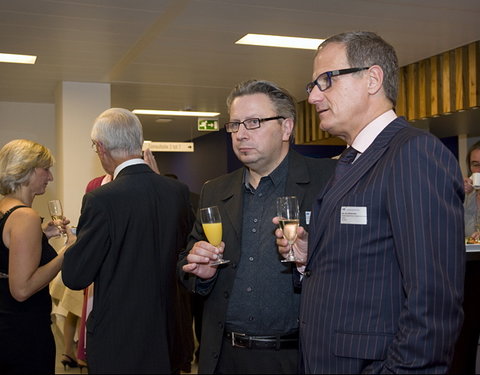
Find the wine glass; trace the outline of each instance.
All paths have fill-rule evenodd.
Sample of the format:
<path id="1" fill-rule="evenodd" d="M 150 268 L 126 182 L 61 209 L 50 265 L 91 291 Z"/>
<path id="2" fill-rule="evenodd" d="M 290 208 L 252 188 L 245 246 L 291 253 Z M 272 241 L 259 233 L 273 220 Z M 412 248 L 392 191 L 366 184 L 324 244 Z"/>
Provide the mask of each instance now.
<path id="1" fill-rule="evenodd" d="M 221 218 L 219 210 L 217 206 L 213 206 L 209 207 L 200 209 L 200 216 L 204 232 L 210 244 L 218 248 L 222 240 L 222 225 Z M 218 265 L 230 262 L 231 261 L 223 259 L 223 254 L 219 253 L 218 255 L 218 259 L 209 265 Z"/>
<path id="2" fill-rule="evenodd" d="M 63 216 L 63 210 L 62 205 L 60 200 L 52 200 L 48 201 L 48 208 L 52 219 L 54 223 L 59 221 L 63 222 L 64 217 Z M 61 225 L 57 225 L 57 227 L 60 231 L 60 236 L 64 236 L 66 240 L 66 234 L 62 232 L 62 227 Z"/>
<path id="3" fill-rule="evenodd" d="M 297 260 L 294 254 L 293 245 L 297 237 L 297 229 L 299 225 L 299 207 L 297 198 L 294 196 L 285 196 L 277 198 L 277 215 L 279 218 L 279 223 L 283 233 L 283 237 L 288 240 L 289 248 L 289 252 L 286 258 L 280 261 L 283 262 L 296 262 Z"/>

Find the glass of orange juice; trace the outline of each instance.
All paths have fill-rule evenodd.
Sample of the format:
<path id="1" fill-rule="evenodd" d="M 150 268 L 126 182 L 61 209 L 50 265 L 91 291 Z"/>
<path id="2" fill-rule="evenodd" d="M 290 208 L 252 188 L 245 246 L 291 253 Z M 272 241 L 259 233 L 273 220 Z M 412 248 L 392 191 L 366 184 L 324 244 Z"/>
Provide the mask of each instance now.
<path id="1" fill-rule="evenodd" d="M 212 207 L 200 208 L 200 217 L 202 224 L 203 229 L 209 243 L 218 248 L 222 240 L 222 225 L 221 218 L 218 206 L 210 206 Z M 218 255 L 218 259 L 209 265 L 217 265 L 227 263 L 230 261 L 223 259 L 223 254 L 219 253 Z"/>

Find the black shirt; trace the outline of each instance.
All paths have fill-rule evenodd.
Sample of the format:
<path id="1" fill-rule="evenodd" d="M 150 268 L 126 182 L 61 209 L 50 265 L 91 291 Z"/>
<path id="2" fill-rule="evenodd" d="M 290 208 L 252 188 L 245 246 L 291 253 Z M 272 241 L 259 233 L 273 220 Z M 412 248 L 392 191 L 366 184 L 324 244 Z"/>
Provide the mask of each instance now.
<path id="1" fill-rule="evenodd" d="M 281 258 L 276 245 L 274 233 L 276 227 L 272 222 L 272 218 L 276 215 L 276 198 L 284 195 L 288 170 L 288 157 L 268 176 L 262 177 L 256 190 L 248 184 L 248 172 L 247 168 L 244 178 L 245 185 L 244 192 L 241 257 L 239 262 L 235 280 L 229 301 L 226 323 L 226 330 L 255 335 L 270 335 L 290 333 L 298 328 L 299 293 L 294 290 L 292 279 L 292 263 L 281 263 Z"/>

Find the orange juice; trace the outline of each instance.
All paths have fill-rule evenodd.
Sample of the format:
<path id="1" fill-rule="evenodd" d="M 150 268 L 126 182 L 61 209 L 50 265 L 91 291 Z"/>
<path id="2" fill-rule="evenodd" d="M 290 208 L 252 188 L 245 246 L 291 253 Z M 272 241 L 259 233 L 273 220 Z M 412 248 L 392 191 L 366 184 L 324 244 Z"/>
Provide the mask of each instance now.
<path id="1" fill-rule="evenodd" d="M 221 222 L 219 223 L 203 223 L 202 225 L 206 236 L 209 242 L 210 243 L 215 246 L 219 246 L 221 242 L 222 238 L 222 224 Z"/>

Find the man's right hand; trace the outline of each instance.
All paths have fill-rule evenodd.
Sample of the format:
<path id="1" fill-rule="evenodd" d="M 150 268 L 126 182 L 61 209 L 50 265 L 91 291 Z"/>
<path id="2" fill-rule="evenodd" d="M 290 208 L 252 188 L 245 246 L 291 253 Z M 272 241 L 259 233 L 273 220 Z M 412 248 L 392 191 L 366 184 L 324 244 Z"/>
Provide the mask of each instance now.
<path id="1" fill-rule="evenodd" d="M 299 226 L 297 229 L 297 237 L 293 246 L 295 257 L 299 260 L 295 262 L 298 268 L 306 264 L 307 259 L 308 247 L 308 233 L 303 227 Z M 289 250 L 288 242 L 283 236 L 283 231 L 279 228 L 275 229 L 276 242 L 278 249 L 279 253 L 285 258 L 287 257 Z M 279 225 L 279 217 L 275 217 L 271 220 L 275 225 Z"/>
<path id="2" fill-rule="evenodd" d="M 209 264 L 218 259 L 218 253 L 223 253 L 225 247 L 225 243 L 221 242 L 220 246 L 216 247 L 205 241 L 199 241 L 194 244 L 187 257 L 188 263 L 183 266 L 182 268 L 184 272 L 191 273 L 203 279 L 208 279 L 214 276 L 217 270 L 218 266 L 213 266 Z"/>

